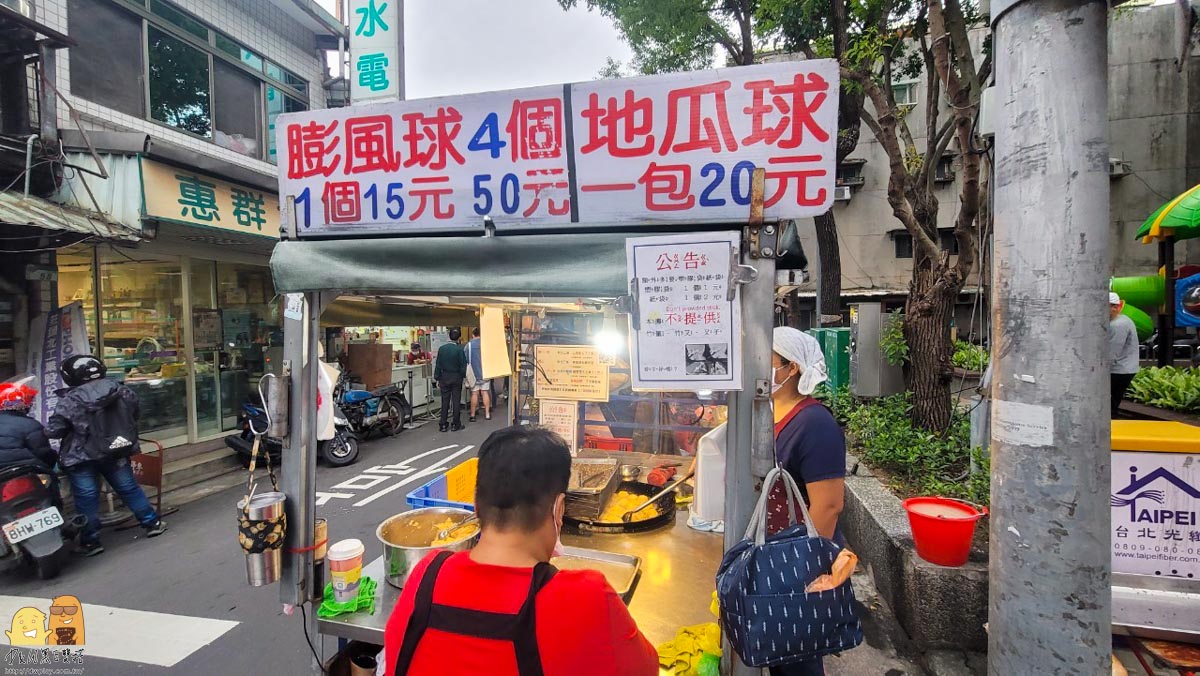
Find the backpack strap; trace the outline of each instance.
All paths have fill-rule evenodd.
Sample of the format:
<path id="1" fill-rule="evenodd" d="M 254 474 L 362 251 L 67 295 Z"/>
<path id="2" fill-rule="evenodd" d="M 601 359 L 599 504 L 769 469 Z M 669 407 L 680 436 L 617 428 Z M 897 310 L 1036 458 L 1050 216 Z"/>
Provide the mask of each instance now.
<path id="1" fill-rule="evenodd" d="M 405 630 L 404 639 L 392 672 L 393 676 L 402 676 L 407 673 L 419 643 L 429 624 L 433 593 L 437 577 L 444 563 L 453 554 L 448 551 L 441 551 L 433 559 L 423 575 L 416 594 L 413 611 Z"/>
<path id="2" fill-rule="evenodd" d="M 527 597 L 517 614 L 497 613 L 436 604 L 432 602 L 434 582 L 443 562 L 450 556 L 450 552 L 440 552 L 430 565 L 422 579 L 417 592 L 413 613 L 406 628 L 404 642 L 392 672 L 393 676 L 404 676 L 410 666 L 420 639 L 429 628 L 448 633 L 513 643 L 519 676 L 544 676 L 536 635 L 536 596 L 557 573 L 557 569 L 547 563 L 539 563 L 534 568 Z"/>

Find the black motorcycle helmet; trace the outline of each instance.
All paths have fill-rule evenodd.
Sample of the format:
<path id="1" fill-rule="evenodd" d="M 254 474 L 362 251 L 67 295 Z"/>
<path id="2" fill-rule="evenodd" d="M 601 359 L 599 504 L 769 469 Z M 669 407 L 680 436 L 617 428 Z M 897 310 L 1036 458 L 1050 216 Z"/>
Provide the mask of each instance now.
<path id="1" fill-rule="evenodd" d="M 70 387 L 76 387 L 90 381 L 104 378 L 106 374 L 106 367 L 102 361 L 91 355 L 75 355 L 64 361 L 59 369 L 65 384 Z"/>

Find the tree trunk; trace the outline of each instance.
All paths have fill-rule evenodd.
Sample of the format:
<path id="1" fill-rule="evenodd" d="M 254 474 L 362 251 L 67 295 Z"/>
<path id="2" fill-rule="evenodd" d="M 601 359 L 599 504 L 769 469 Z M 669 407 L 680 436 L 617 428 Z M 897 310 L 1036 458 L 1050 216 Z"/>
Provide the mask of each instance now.
<path id="1" fill-rule="evenodd" d="M 904 331 L 909 350 L 910 365 L 906 372 L 908 388 L 912 395 L 912 418 L 915 425 L 929 431 L 943 431 L 950 425 L 952 406 L 950 388 L 950 327 L 953 304 L 957 291 L 939 290 L 932 288 L 947 264 L 926 259 L 915 264 L 912 284 L 906 308 Z"/>
<path id="2" fill-rule="evenodd" d="M 842 276 L 840 264 L 840 252 L 836 229 L 835 219 L 832 209 L 814 218 L 817 237 L 820 278 L 818 282 L 818 297 L 816 326 L 840 326 L 842 322 L 841 286 Z"/>

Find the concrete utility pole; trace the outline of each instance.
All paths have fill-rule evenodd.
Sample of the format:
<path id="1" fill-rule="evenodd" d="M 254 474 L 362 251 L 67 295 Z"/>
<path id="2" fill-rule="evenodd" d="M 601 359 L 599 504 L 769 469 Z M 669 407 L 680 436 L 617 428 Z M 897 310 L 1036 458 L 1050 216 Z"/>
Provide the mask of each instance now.
<path id="1" fill-rule="evenodd" d="M 1107 84 L 1107 3 L 1103 0 L 992 0 L 997 99 L 993 348 L 996 353 L 993 383 L 991 565 L 988 662 L 990 674 L 1102 674 L 1110 671 L 1110 439 L 1106 292 L 1110 273 Z"/>

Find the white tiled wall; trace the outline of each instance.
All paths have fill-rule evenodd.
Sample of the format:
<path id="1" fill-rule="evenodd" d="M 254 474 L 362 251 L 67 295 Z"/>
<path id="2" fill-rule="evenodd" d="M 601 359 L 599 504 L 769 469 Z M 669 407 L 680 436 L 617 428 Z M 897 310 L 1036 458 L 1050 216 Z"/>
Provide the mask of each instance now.
<path id="1" fill-rule="evenodd" d="M 325 76 L 325 64 L 320 52 L 315 49 L 313 33 L 267 0 L 170 0 L 174 4 L 307 80 L 310 108 L 325 107 L 325 97 L 321 84 Z M 57 86 L 79 112 L 87 129 L 143 131 L 154 137 L 236 165 L 271 175 L 277 174 L 274 165 L 227 150 L 212 143 L 147 120 L 136 118 L 70 95 L 70 49 L 58 52 Z M 67 0 L 36 0 L 37 19 L 52 29 L 67 33 Z M 66 107 L 60 103 L 58 110 L 59 128 L 75 128 Z M 104 3 L 110 0 L 91 0 Z"/>

